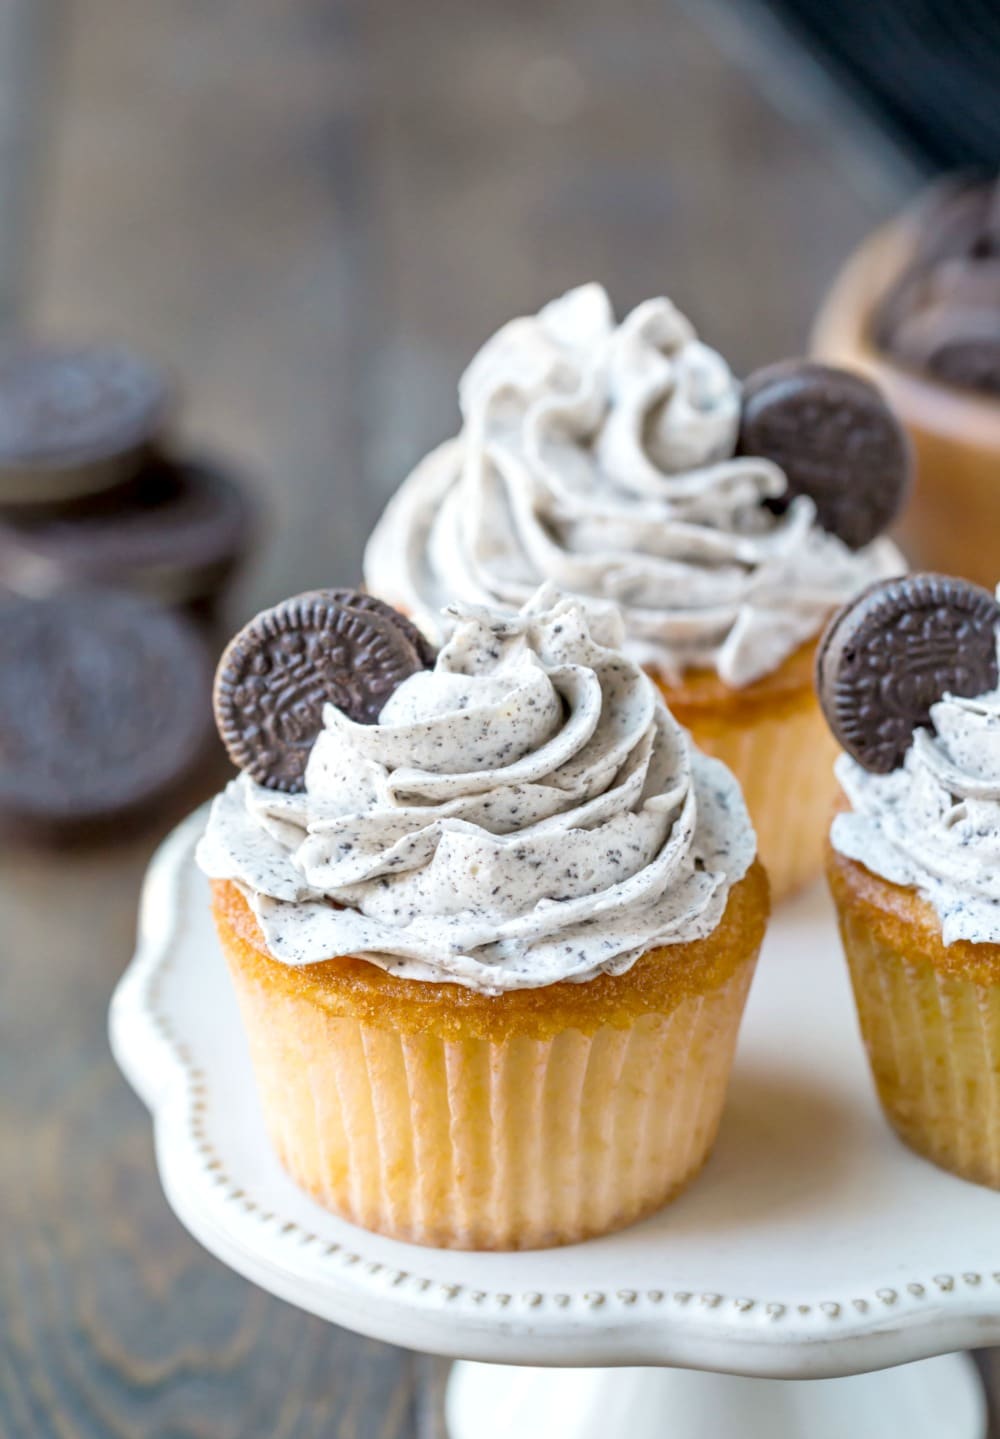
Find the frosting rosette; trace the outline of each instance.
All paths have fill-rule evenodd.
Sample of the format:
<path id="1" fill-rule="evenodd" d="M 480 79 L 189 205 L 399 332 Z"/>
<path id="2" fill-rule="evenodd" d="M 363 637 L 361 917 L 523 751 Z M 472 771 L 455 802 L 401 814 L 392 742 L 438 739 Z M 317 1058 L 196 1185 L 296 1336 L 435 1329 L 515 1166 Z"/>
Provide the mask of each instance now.
<path id="1" fill-rule="evenodd" d="M 355 954 L 407 978 L 456 982 L 490 994 L 625 971 L 651 947 L 701 938 L 716 928 L 732 888 L 755 858 L 755 839 L 738 786 L 726 767 L 696 751 L 641 668 L 622 652 L 622 622 L 617 610 L 559 596 L 546 587 L 518 612 L 456 607 L 435 667 L 407 678 L 384 705 L 377 724 L 358 724 L 330 705 L 307 764 L 303 794 L 282 794 L 241 775 L 215 800 L 198 856 L 203 871 L 242 889 L 274 958 L 295 965 Z"/>
<path id="2" fill-rule="evenodd" d="M 958 940 L 1000 944 L 1000 692 L 999 688 L 974 699 L 947 695 L 930 709 L 932 727 L 918 729 L 901 765 L 888 774 L 871 773 L 845 754 L 837 761 L 837 776 L 852 808 L 835 817 L 830 838 L 835 849 L 889 882 L 916 889 L 939 915 L 945 945 Z"/>
<path id="3" fill-rule="evenodd" d="M 501 329 L 476 356 L 460 382 L 461 433 L 428 455 L 391 500 L 368 545 L 364 569 L 369 589 L 403 609 L 438 643 L 452 622 L 441 608 L 454 602 L 519 607 L 547 580 L 572 593 L 613 601 L 623 609 L 629 653 L 673 682 L 689 669 L 713 669 L 732 687 L 742 687 L 777 668 L 788 655 L 818 632 L 829 613 L 872 581 L 903 569 L 896 547 L 881 539 L 856 552 L 818 525 L 814 502 L 804 494 L 788 499 L 785 473 L 767 458 L 735 454 L 741 403 L 740 385 L 721 356 L 698 339 L 690 322 L 665 297 L 644 302 L 617 325 L 605 290 L 590 284 Z"/>

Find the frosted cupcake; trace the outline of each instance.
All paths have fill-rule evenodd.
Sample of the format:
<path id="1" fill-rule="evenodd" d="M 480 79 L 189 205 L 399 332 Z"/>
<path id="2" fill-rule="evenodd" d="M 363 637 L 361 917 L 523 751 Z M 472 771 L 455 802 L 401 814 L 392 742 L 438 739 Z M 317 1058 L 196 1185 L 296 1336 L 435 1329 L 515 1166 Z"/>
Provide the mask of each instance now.
<path id="1" fill-rule="evenodd" d="M 701 747 L 728 763 L 743 786 L 776 896 L 818 875 L 830 803 L 833 751 L 810 683 L 815 640 L 830 612 L 875 579 L 903 571 L 896 549 L 877 537 L 899 508 L 908 479 L 908 452 L 901 431 L 873 386 L 843 372 L 797 362 L 771 367 L 752 376 L 743 392 L 722 357 L 697 339 L 690 324 L 666 298 L 645 302 L 617 326 L 604 290 L 593 284 L 574 291 L 530 317 L 508 323 L 476 356 L 460 383 L 463 430 L 420 464 L 391 501 L 366 550 L 365 577 L 369 590 L 405 611 L 437 643 L 452 623 L 440 610 L 452 601 L 519 607 L 544 579 L 569 592 L 615 601 L 624 610 L 628 653 L 652 673 L 673 712 Z"/>
<path id="2" fill-rule="evenodd" d="M 959 177 L 935 184 L 908 209 L 870 235 L 848 259 L 823 302 L 815 322 L 812 345 L 817 356 L 846 365 L 873 378 L 883 388 L 912 439 L 916 458 L 916 484 L 898 532 L 903 549 L 917 566 L 946 570 L 982 584 L 992 584 L 1000 570 L 1000 257 L 1000 182 L 970 184 Z"/>
<path id="3" fill-rule="evenodd" d="M 874 589 L 834 621 L 822 647 L 819 673 L 823 699 L 834 730 L 848 750 L 836 767 L 846 801 L 833 822 L 827 865 L 863 1032 L 882 1106 L 901 1138 L 927 1158 L 963 1177 L 1000 1189 L 1000 691 L 998 687 L 997 632 L 1000 609 L 989 592 L 958 580 L 920 575 Z"/>
<path id="4" fill-rule="evenodd" d="M 572 1242 L 624 1225 L 664 1204 L 696 1174 L 709 1153 L 720 1117 L 740 1019 L 767 918 L 767 885 L 739 787 L 723 765 L 698 753 L 644 673 L 622 653 L 619 615 L 544 591 L 517 614 L 470 608 L 454 613 L 450 639 L 435 660 L 405 619 L 367 597 L 332 591 L 303 596 L 260 616 L 235 639 L 220 664 L 216 696 L 220 731 L 243 772 L 214 803 L 198 861 L 213 881 L 215 919 L 240 1002 L 268 1130 L 283 1166 L 319 1202 L 360 1225 L 409 1241 L 456 1248 L 523 1248 Z"/>

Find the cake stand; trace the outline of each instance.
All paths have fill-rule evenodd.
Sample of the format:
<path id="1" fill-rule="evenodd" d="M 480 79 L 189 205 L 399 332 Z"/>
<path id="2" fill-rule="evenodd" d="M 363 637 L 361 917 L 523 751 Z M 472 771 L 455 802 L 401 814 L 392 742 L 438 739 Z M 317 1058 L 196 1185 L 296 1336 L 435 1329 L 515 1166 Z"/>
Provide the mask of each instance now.
<path id="1" fill-rule="evenodd" d="M 950 1177 L 903 1148 L 884 1123 L 873 1095 L 829 906 L 819 889 L 786 906 L 771 926 L 749 1004 L 723 1126 L 714 1156 L 692 1189 L 658 1216 L 612 1236 L 563 1249 L 512 1254 L 446 1252 L 405 1245 L 358 1229 L 320 1209 L 284 1176 L 265 1139 L 237 1009 L 209 919 L 207 886 L 191 856 L 205 816 L 198 812 L 169 837 L 151 866 L 142 903 L 138 952 L 113 998 L 110 1037 L 120 1065 L 153 1114 L 157 1162 L 166 1197 L 182 1222 L 217 1257 L 270 1292 L 339 1325 L 389 1342 L 456 1358 L 446 1406 L 451 1438 L 653 1439 L 727 1439 L 829 1439 L 833 1436 L 982 1439 L 984 1402 L 970 1359 L 953 1351 L 1000 1342 L 1000 1195 Z"/>

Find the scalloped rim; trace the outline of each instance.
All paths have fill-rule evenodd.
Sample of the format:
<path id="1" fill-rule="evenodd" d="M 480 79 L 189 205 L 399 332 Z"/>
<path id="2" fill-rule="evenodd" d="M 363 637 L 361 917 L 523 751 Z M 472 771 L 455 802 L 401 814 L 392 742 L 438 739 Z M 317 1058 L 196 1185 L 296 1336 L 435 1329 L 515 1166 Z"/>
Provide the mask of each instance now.
<path id="1" fill-rule="evenodd" d="M 776 1295 L 753 1296 L 694 1289 L 486 1289 L 450 1280 L 448 1269 L 468 1256 L 437 1250 L 420 1251 L 425 1264 L 407 1263 L 415 1248 L 378 1237 L 401 1253 L 399 1266 L 365 1253 L 366 1232 L 339 1220 L 345 1240 L 334 1242 L 259 1201 L 224 1168 L 204 1125 L 209 1102 L 207 1078 L 162 1006 L 162 983 L 175 958 L 181 879 L 204 826 L 206 808 L 188 817 L 161 846 L 150 866 L 142 894 L 138 949 L 116 990 L 110 1012 L 110 1044 L 124 1074 L 153 1113 L 159 1174 L 172 1209 L 202 1244 L 238 1272 L 287 1301 L 370 1337 L 455 1357 L 535 1365 L 667 1364 L 762 1377 L 837 1377 L 1000 1341 L 1000 1253 L 997 1270 L 923 1274 L 805 1305 Z M 531 1255 L 512 1256 L 523 1265 Z"/>

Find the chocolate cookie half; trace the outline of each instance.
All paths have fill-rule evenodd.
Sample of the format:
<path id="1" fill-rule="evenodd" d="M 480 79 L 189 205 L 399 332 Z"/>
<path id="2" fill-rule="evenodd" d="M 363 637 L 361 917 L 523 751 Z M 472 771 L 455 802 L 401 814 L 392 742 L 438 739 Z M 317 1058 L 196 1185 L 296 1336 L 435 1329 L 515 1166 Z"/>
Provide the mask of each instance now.
<path id="1" fill-rule="evenodd" d="M 52 504 L 99 492 L 125 481 L 137 471 L 164 424 L 171 397 L 166 378 L 145 360 L 120 345 L 75 346 L 22 342 L 0 348 L 0 506 Z"/>
<path id="2" fill-rule="evenodd" d="M 788 483 L 787 496 L 771 506 L 780 509 L 797 495 L 808 495 L 815 503 L 819 523 L 854 550 L 869 544 L 890 525 L 904 502 L 911 479 L 910 447 L 905 433 L 875 385 L 859 376 L 831 366 L 791 359 L 755 371 L 745 382 L 737 450 L 742 455 L 768 457 L 784 471 Z"/>
<path id="3" fill-rule="evenodd" d="M 388 698 L 405 679 L 433 664 L 433 652 L 420 632 L 399 612 L 371 596 L 347 590 L 322 590 L 299 595 L 261 613 L 234 637 L 222 656 L 216 674 L 214 699 L 217 728 L 233 762 L 264 786 L 288 792 L 301 791 L 309 754 L 322 726 L 323 706 L 331 703 L 358 723 L 375 723 Z"/>
<path id="4" fill-rule="evenodd" d="M 875 773 L 888 773 L 902 763 L 916 729 L 929 722 L 930 707 L 946 693 L 975 698 L 998 685 L 997 640 L 1000 606 L 987 590 L 962 580 L 935 574 L 919 574 L 874 584 L 834 616 L 821 639 L 817 655 L 816 680 L 820 703 L 835 738 L 860 765 Z"/>
<path id="5" fill-rule="evenodd" d="M 145 600 L 111 591 L 81 590 L 42 600 L 11 599 L 0 602 L 0 824 L 20 836 L 53 840 L 71 838 L 131 818 L 164 797 L 199 765 L 211 747 L 210 662 L 203 642 L 190 623 Z"/>

